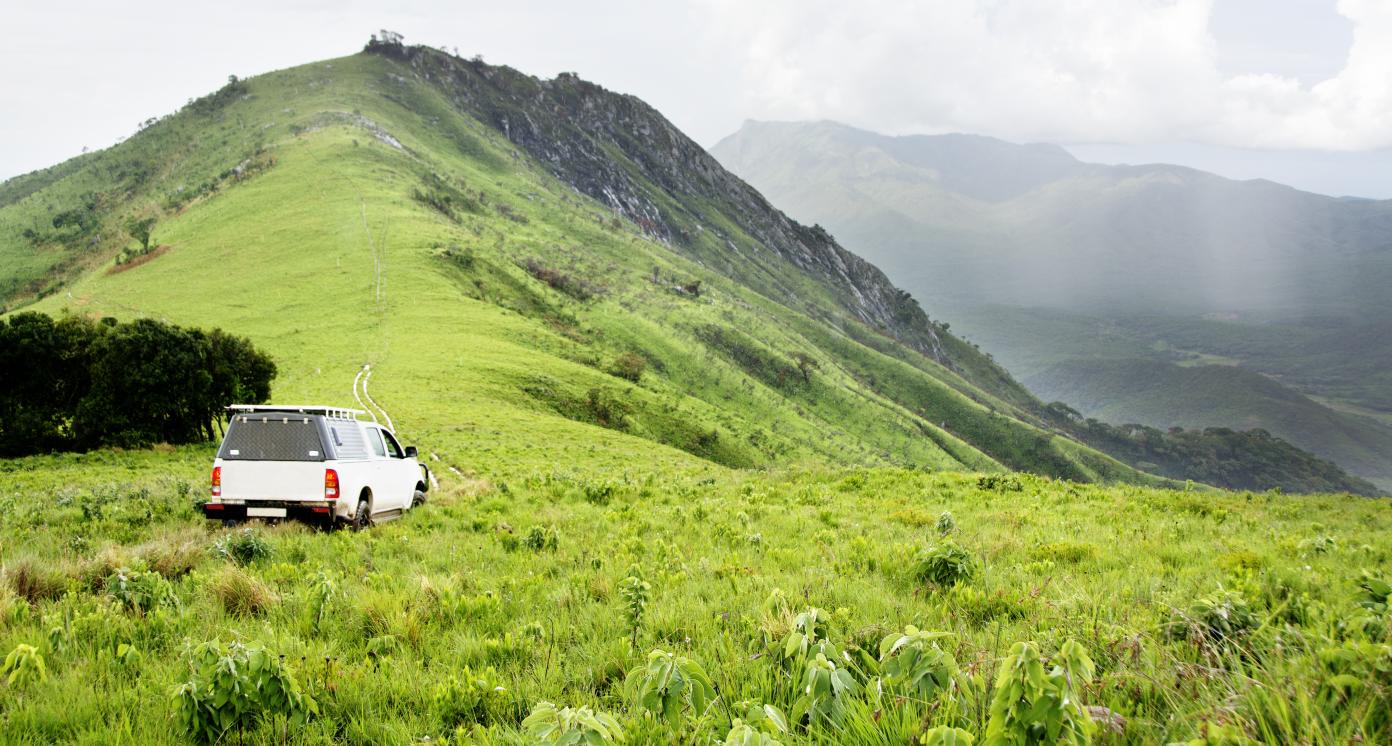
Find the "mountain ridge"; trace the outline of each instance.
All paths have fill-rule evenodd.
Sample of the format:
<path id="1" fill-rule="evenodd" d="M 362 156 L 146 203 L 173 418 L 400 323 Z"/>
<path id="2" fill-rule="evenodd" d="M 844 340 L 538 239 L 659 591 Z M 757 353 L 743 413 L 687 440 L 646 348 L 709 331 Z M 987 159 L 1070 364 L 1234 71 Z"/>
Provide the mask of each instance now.
<path id="1" fill-rule="evenodd" d="M 943 136 L 885 136 L 838 124 L 765 123 L 744 127 L 712 148 L 718 158 L 801 219 L 819 220 L 853 244 L 914 294 L 932 299 L 931 310 L 992 352 L 1021 379 L 1039 381 L 1041 370 L 1062 361 L 1062 350 L 1109 359 L 1122 355 L 1186 365 L 1211 359 L 1237 364 L 1341 409 L 1382 412 L 1392 405 L 1384 361 L 1392 352 L 1392 304 L 1383 289 L 1392 279 L 1392 201 L 1344 200 L 1262 180 L 1236 180 L 1168 164 L 1106 166 L 1058 158 L 1048 180 L 1007 178 L 998 185 L 999 200 L 959 189 L 921 159 L 912 163 L 893 154 Z M 1350 454 L 1322 446 L 1314 434 L 1289 425 L 1276 433 L 1337 461 Z M 1035 149 L 995 140 L 993 158 L 1023 162 Z M 1362 474 L 1392 485 L 1392 471 L 1357 455 Z M 1343 412 L 1330 412 L 1349 431 L 1386 429 Z M 1070 385 L 1068 405 L 1083 406 L 1086 393 Z M 1053 398 L 1066 388 L 1038 388 L 1039 395 Z M 1391 429 L 1379 450 L 1392 456 Z M 983 174 L 1006 169 L 988 158 Z M 959 158 L 969 166 L 980 159 L 970 153 Z M 1097 338 L 1097 327 L 1115 331 Z"/>
<path id="2" fill-rule="evenodd" d="M 506 473 L 507 453 L 458 434 L 461 427 L 490 431 L 499 440 L 568 438 L 557 458 L 585 443 L 617 455 L 655 448 L 690 465 L 761 466 L 803 460 L 993 471 L 1020 469 L 1077 480 L 1165 483 L 1052 431 L 1033 410 L 1039 404 L 984 355 L 945 332 L 872 266 L 841 248 L 821 229 L 794 224 L 749 188 L 723 188 L 733 177 L 647 106 L 568 75 L 548 81 L 419 47 L 377 46 L 362 53 L 237 81 L 150 125 L 118 147 L 0 188 L 17 197 L 0 209 L 0 263 L 54 262 L 40 279 L 38 310 L 160 317 L 239 329 L 284 362 L 276 396 L 332 400 L 335 379 L 369 361 L 377 372 L 373 396 L 441 444 L 441 454 Z M 106 272 L 129 245 L 120 227 L 140 214 L 156 218 L 157 243 L 171 248 L 129 271 Z M 357 311 L 342 318 L 307 318 L 292 289 L 305 282 L 322 283 Z M 637 372 L 614 373 L 625 354 L 643 361 Z M 319 335 L 343 340 L 343 349 L 324 348 Z M 211 261 L 221 268 L 214 278 L 198 269 Z M 428 319 L 436 338 L 415 327 Z M 408 349 L 425 358 L 413 367 Z"/>

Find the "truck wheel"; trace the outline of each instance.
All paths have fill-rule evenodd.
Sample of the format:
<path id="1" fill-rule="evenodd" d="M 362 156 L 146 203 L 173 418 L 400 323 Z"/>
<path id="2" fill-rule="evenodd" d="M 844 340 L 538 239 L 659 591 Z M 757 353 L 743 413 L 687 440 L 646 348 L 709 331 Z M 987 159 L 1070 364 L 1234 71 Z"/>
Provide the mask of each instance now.
<path id="1" fill-rule="evenodd" d="M 418 489 L 414 491 L 411 503 L 411 508 L 413 509 L 422 505 L 427 501 L 426 493 Z"/>
<path id="2" fill-rule="evenodd" d="M 358 531 L 364 530 L 372 525 L 372 521 L 370 513 L 370 502 L 365 498 L 360 500 L 350 525 L 353 530 Z"/>

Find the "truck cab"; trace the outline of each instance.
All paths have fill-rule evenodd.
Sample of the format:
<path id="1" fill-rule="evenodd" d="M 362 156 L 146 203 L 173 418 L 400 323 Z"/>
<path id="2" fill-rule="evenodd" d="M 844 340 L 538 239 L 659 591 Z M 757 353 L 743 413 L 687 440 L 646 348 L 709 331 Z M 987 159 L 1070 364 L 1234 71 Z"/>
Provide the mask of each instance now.
<path id="1" fill-rule="evenodd" d="M 212 469 L 209 500 L 202 506 L 205 517 L 230 524 L 252 518 L 273 519 L 298 518 L 331 525 L 347 524 L 357 528 L 398 517 L 425 501 L 430 479 L 428 469 L 418 462 L 415 447 L 402 447 L 393 433 L 360 410 L 322 406 L 280 405 L 234 405 L 228 408 L 229 422 Z"/>

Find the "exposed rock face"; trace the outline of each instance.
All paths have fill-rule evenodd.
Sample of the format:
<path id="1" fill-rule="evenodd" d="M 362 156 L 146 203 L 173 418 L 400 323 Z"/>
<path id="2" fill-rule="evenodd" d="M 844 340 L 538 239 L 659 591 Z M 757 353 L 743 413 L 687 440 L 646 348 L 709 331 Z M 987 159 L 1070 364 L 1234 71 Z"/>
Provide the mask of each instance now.
<path id="1" fill-rule="evenodd" d="M 737 278 L 786 304 L 799 305 L 796 290 L 781 280 L 767 253 L 787 262 L 829 289 L 851 315 L 945 365 L 951 366 L 934 326 L 913 298 L 893 286 L 878 268 L 841 247 L 823 228 L 800 225 L 772 206 L 756 190 L 723 168 L 715 159 L 650 106 L 635 97 L 615 93 L 567 73 L 545 82 L 508 68 L 457 58 L 430 48 L 376 44 L 367 50 L 400 59 L 446 94 L 459 110 L 493 127 L 552 170 L 553 174 L 579 191 L 609 206 L 673 249 Z M 701 231 L 715 231 L 729 255 L 717 257 L 696 249 L 694 237 Z M 754 242 L 724 234 L 702 210 L 709 209 L 735 224 Z"/>

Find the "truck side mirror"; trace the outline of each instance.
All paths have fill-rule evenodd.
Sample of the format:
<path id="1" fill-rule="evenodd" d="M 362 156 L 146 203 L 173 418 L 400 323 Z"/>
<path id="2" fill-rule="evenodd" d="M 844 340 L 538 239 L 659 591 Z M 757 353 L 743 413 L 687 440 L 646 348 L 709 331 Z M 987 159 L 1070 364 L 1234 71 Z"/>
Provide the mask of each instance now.
<path id="1" fill-rule="evenodd" d="M 418 454 L 418 449 L 414 446 L 406 446 L 404 449 L 404 453 L 406 458 L 417 458 Z"/>

